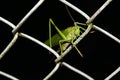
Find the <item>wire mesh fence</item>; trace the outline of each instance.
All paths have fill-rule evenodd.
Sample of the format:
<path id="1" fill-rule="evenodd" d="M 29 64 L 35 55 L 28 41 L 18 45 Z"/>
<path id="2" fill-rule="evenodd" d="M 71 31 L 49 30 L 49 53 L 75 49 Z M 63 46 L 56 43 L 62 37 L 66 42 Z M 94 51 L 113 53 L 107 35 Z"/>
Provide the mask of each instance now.
<path id="1" fill-rule="evenodd" d="M 13 50 L 14 51 L 17 53 L 19 53 L 16 49 L 12 49 L 18 46 L 15 45 L 19 44 L 17 43 L 24 44 L 24 47 L 22 48 L 26 48 L 27 47 L 29 43 L 26 45 L 25 41 L 27 39 L 30 40 L 30 44 L 34 46 L 35 46 L 35 43 L 39 45 L 40 46 L 34 47 L 34 48 L 41 49 L 41 47 L 44 48 L 49 51 L 55 56 L 53 61 L 55 66 L 51 65 L 52 67 L 52 69 L 48 70 L 48 74 L 43 72 L 43 74 L 46 74 L 39 79 L 41 79 L 46 80 L 51 79 L 52 76 L 56 75 L 56 73 L 62 69 L 59 68 L 64 67 L 65 67 L 72 71 L 72 73 L 78 73 L 74 75 L 79 75 L 81 80 L 93 80 L 97 79 L 93 74 L 96 75 L 94 72 L 92 75 L 83 69 L 79 68 L 79 66 L 76 67 L 78 68 L 71 66 L 73 65 L 68 64 L 69 62 L 64 61 L 64 58 L 66 58 L 70 59 L 70 56 L 66 57 L 70 52 L 73 48 L 73 46 L 71 44 L 61 55 L 59 54 L 54 50 L 48 46 L 44 44 L 41 40 L 31 36 L 33 34 L 29 35 L 23 31 L 24 32 L 20 31 L 21 26 L 22 27 L 24 27 L 23 24 L 25 24 L 30 17 L 38 11 L 38 8 L 42 9 L 43 8 L 42 5 L 47 4 L 48 4 L 47 1 L 43 0 L 39 0 L 31 10 L 21 19 L 17 25 L 13 24 L 13 23 L 6 19 L 1 16 L 0 18 L 1 24 L 7 24 L 12 30 L 13 31 L 9 31 L 13 34 L 13 37 L 9 43 L 7 41 L 8 45 L 7 46 L 3 46 L 4 48 L 2 52 L 1 50 L 0 59 L 2 64 L 0 64 L 0 66 L 3 66 L 6 62 L 4 62 L 5 59 L 8 60 L 4 57 L 8 55 L 6 54 L 12 55 L 8 53 L 10 52 L 11 54 Z M 91 31 L 93 29 L 98 31 L 110 38 L 112 40 L 118 43 L 117 45 L 119 46 L 120 42 L 120 40 L 115 36 L 114 36 L 110 33 L 94 24 L 94 22 L 97 16 L 111 3 L 112 3 L 112 0 L 108 0 L 103 3 L 102 6 L 98 6 L 101 7 L 97 9 L 91 17 L 90 17 L 84 12 L 79 8 L 77 7 L 73 4 L 65 0 L 57 0 L 59 1 L 54 1 L 60 4 L 64 4 L 69 7 L 70 7 L 70 9 L 77 13 L 81 15 L 86 19 L 85 24 L 87 24 L 88 27 L 87 28 L 78 38 L 73 44 L 76 45 L 82 41 Z M 118 64 L 117 67 L 114 68 L 113 72 L 109 72 L 109 74 L 104 74 L 104 78 L 101 79 L 107 80 L 114 79 L 114 76 L 118 75 L 120 70 L 120 68 Z M 9 74 L 11 73 L 3 72 L 9 69 L 2 71 L 3 69 L 0 71 L 0 75 L 10 79 L 17 80 L 21 79 L 22 75 L 24 75 L 24 73 L 18 73 L 19 75 L 21 74 L 21 78 L 20 76 L 16 78 L 14 71 L 13 70 L 13 75 Z M 20 59 L 19 57 L 20 61 L 24 58 L 29 59 L 28 57 L 29 57 L 30 54 L 28 54 L 30 52 L 23 51 L 24 53 Z M 32 62 L 35 57 L 34 55 L 37 55 L 34 53 L 37 53 L 36 49 L 35 50 L 35 51 L 31 53 L 32 56 L 30 62 Z M 47 55 L 47 57 L 43 56 L 45 57 L 45 61 L 37 61 L 37 63 L 43 62 L 43 64 L 45 63 L 47 59 L 49 59 Z M 21 69 L 23 66 L 20 65 L 18 60 L 17 65 L 19 65 Z M 31 73 L 31 75 L 35 73 L 29 70 L 27 71 Z M 20 42 L 19 39 L 25 40 L 23 42 Z M 118 80 L 120 79 L 120 77 L 119 76 L 117 79 Z M 49 63 L 46 64 L 51 64 L 51 60 Z M 37 57 L 43 55 L 45 54 L 42 54 Z M 43 19 L 45 18 L 42 18 L 43 22 L 44 21 Z M 44 51 L 40 52 L 43 53 L 44 53 Z M 2 61 L 3 62 L 5 63 L 3 65 Z M 42 66 L 44 65 L 41 65 L 38 67 Z M 50 67 L 46 67 L 44 68 L 48 68 Z M 42 76 L 42 72 L 40 72 L 41 74 Z M 13 68 L 15 67 L 13 66 L 12 66 Z M 37 71 L 36 68 L 35 71 Z M 2 25 L 1 28 L 2 30 Z M 28 26 L 27 29 L 29 28 Z M 30 64 L 33 65 L 35 64 Z M 87 67 L 86 64 L 85 66 Z M 39 74 L 39 69 L 38 72 Z M 63 74 L 65 73 L 60 73 Z M 46 28 L 48 28 L 47 26 Z M 3 33 L 2 35 L 4 35 Z M 20 47 L 19 45 L 18 47 Z M 29 55 L 27 56 L 25 55 Z M 36 64 L 35 66 L 37 66 Z M 58 80 L 58 78 L 56 79 Z M 70 79 L 72 79 L 71 77 Z M 32 21 L 31 22 L 32 24 Z M 23 61 L 24 63 L 24 60 Z M 119 63 L 119 60 L 118 61 Z M 69 71 L 68 72 L 69 74 Z"/>

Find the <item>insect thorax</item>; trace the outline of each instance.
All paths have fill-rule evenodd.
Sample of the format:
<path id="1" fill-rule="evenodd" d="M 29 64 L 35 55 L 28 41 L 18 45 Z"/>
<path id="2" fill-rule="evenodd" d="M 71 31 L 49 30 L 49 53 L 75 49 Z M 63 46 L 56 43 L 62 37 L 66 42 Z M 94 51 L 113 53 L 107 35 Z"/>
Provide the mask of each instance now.
<path id="1" fill-rule="evenodd" d="M 67 31 L 66 38 L 66 39 L 71 41 L 72 39 L 72 41 L 76 39 L 80 34 L 80 28 L 75 26 L 76 27 L 70 27 L 65 30 L 66 33 Z"/>

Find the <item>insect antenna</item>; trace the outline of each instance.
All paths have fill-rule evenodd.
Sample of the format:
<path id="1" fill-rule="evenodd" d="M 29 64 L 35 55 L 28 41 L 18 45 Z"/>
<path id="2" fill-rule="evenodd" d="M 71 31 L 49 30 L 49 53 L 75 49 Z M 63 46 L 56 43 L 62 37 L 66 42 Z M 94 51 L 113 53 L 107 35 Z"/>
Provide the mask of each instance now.
<path id="1" fill-rule="evenodd" d="M 66 10 L 68 14 L 73 22 L 75 27 L 78 26 L 77 23 L 71 14 L 69 9 L 67 5 L 65 5 Z"/>
<path id="2" fill-rule="evenodd" d="M 75 21 L 72 15 L 71 16 L 70 10 L 69 10 L 67 5 L 65 5 L 66 10 L 68 14 L 73 22 L 74 24 L 75 22 Z"/>

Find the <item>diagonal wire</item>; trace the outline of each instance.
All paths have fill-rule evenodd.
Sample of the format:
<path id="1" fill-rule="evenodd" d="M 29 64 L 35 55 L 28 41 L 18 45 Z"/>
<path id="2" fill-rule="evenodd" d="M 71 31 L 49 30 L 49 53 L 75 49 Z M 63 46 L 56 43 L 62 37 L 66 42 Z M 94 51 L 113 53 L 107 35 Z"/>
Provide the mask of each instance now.
<path id="1" fill-rule="evenodd" d="M 120 72 L 120 65 L 118 68 L 107 77 L 103 80 L 109 80 L 119 72 Z"/>
<path id="2" fill-rule="evenodd" d="M 0 71 L 0 75 L 4 76 L 12 80 L 19 80 L 19 79 L 9 74 L 2 71 Z"/>
<path id="3" fill-rule="evenodd" d="M 57 57 L 59 57 L 58 53 L 48 46 L 40 41 L 24 33 L 19 33 L 19 36 L 23 37 L 32 41 L 43 47 L 48 50 L 52 53 Z"/>
<path id="4" fill-rule="evenodd" d="M 95 80 L 93 78 L 86 74 L 84 72 L 77 69 L 65 62 L 62 62 L 62 66 L 63 65 L 69 69 L 81 75 L 89 80 Z"/>
<path id="5" fill-rule="evenodd" d="M 13 28 L 17 27 L 9 21 L 5 19 L 2 17 L 0 17 L 0 21 L 1 21 L 6 24 Z"/>
<path id="6" fill-rule="evenodd" d="M 4 50 L 2 52 L 0 55 L 0 61 L 2 59 L 4 55 L 8 52 L 15 43 L 17 41 L 18 37 L 18 33 L 16 33 L 14 37 Z"/>
<path id="7" fill-rule="evenodd" d="M 60 66 L 60 62 L 58 63 L 57 63 L 53 70 L 42 80 L 47 80 L 57 71 Z"/>
<path id="8" fill-rule="evenodd" d="M 11 41 L 7 46 L 2 52 L 0 55 L 0 61 L 4 56 L 10 49 L 15 43 L 18 38 L 18 34 L 17 32 Z M 15 28 L 15 25 L 10 22 L 7 20 L 1 17 L 0 16 L 0 21 L 1 21 L 6 24 L 13 28 Z"/>
<path id="9" fill-rule="evenodd" d="M 36 9 L 46 0 L 39 0 L 37 4 L 26 14 L 23 18 L 17 25 L 13 30 L 12 33 L 15 34 L 22 25 L 30 16 L 35 10 L 36 12 Z"/>

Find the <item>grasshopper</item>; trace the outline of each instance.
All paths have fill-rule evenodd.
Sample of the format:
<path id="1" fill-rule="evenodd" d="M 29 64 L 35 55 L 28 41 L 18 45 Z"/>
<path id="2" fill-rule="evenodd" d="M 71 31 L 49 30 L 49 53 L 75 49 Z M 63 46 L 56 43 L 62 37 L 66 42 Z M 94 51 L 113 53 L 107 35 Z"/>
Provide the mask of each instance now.
<path id="1" fill-rule="evenodd" d="M 59 29 L 55 24 L 51 18 L 49 20 L 49 38 L 46 42 L 45 40 L 45 44 L 51 47 L 51 48 L 57 45 L 59 45 L 60 48 L 56 51 L 58 52 L 62 52 L 61 53 L 66 50 L 66 49 L 70 44 L 70 42 L 73 46 L 73 48 L 74 46 L 76 50 L 77 50 L 81 57 L 83 57 L 83 55 L 76 46 L 76 45 L 73 44 L 74 40 L 78 38 L 76 37 L 79 37 L 81 35 L 82 31 L 86 31 L 84 30 L 86 29 L 80 26 L 77 25 L 84 25 L 85 27 L 86 24 L 75 22 L 74 21 L 74 25 L 67 28 L 63 30 L 59 30 Z M 57 32 L 56 34 L 51 37 L 51 23 L 53 25 Z"/>

